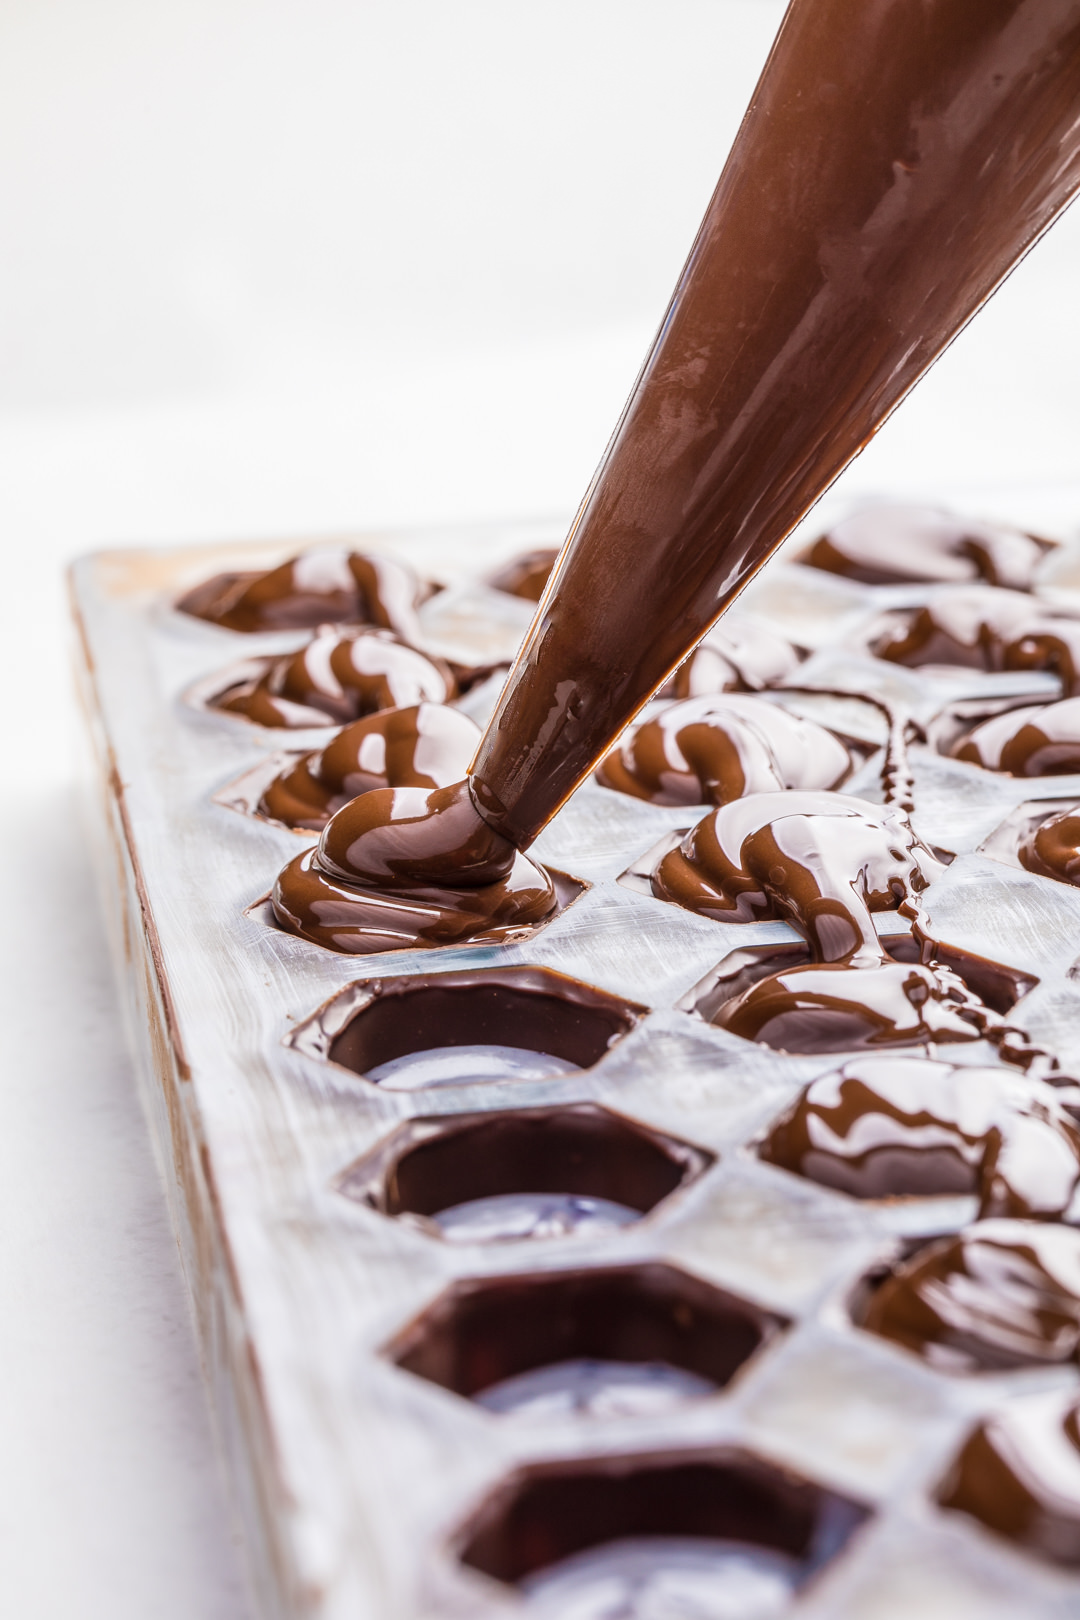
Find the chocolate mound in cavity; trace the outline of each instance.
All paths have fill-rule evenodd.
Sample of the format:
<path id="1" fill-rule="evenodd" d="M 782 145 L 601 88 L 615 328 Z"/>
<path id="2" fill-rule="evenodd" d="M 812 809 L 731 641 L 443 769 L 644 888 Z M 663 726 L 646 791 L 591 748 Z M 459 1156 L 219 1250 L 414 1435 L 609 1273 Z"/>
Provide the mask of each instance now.
<path id="1" fill-rule="evenodd" d="M 1080 1567 L 1080 1409 L 1071 1395 L 1055 1392 L 1029 1397 L 983 1420 L 968 1439 L 938 1492 L 940 1505 L 968 1514 L 987 1528 L 1027 1550 L 1067 1567 Z"/>
<path id="2" fill-rule="evenodd" d="M 1028 670 L 1049 672 L 1059 678 L 1066 697 L 1075 692 L 1080 684 L 1080 621 L 1048 610 L 1020 592 L 1003 590 L 986 585 L 942 590 L 925 606 L 890 615 L 888 627 L 871 642 L 871 650 L 879 658 L 913 667 L 928 665 L 952 665 L 994 672 Z"/>
<path id="3" fill-rule="evenodd" d="M 1080 14 L 1035 0 L 979 7 L 927 0 L 916 14 L 892 0 L 792 0 L 661 328 L 586 498 L 481 743 L 469 780 L 453 798 L 431 797 L 428 815 L 452 814 L 455 833 L 431 832 L 419 814 L 381 831 L 412 847 L 439 884 L 472 888 L 455 870 L 464 804 L 476 814 L 470 844 L 484 825 L 510 849 L 525 849 L 809 509 L 1080 186 Z M 911 991 L 931 1007 L 942 977 L 912 968 Z M 367 877 L 372 905 L 392 880 Z"/>
<path id="4" fill-rule="evenodd" d="M 707 634 L 677 671 L 671 684 L 672 696 L 682 699 L 723 692 L 754 692 L 782 684 L 794 674 L 800 663 L 799 654 L 791 644 L 772 631 L 731 614 Z"/>
<path id="5" fill-rule="evenodd" d="M 979 765 L 986 769 L 1024 777 L 1080 772 L 1080 697 L 1059 702 L 1015 708 L 980 723 L 951 748 L 952 757 Z"/>
<path id="6" fill-rule="evenodd" d="M 367 555 L 340 548 L 307 551 L 270 570 L 220 574 L 194 588 L 176 603 L 178 610 L 235 631 L 250 633 L 306 628 L 329 623 L 369 624 L 393 631 L 407 640 L 418 636 L 416 608 L 424 593 L 418 579 L 407 565 L 395 559 Z"/>
<path id="7" fill-rule="evenodd" d="M 426 703 L 444 703 L 456 696 L 456 685 L 448 664 L 401 642 L 388 631 L 348 631 L 324 625 L 300 651 L 267 660 L 261 672 L 221 692 L 211 706 L 270 728 L 300 728 L 345 723 L 380 710 Z"/>
<path id="8" fill-rule="evenodd" d="M 858 1059 L 812 1082 L 784 1115 L 770 1129 L 759 1150 L 762 1160 L 861 1199 L 976 1194 L 981 1215 L 1057 1219 L 1068 1209 L 1080 1178 L 1080 1131 L 1054 1087 L 1000 1068 L 958 1066 L 925 1058 L 892 1056 Z"/>
<path id="9" fill-rule="evenodd" d="M 321 831 L 333 813 L 358 795 L 379 788 L 415 787 L 428 788 L 444 787 L 461 779 L 474 753 L 481 734 L 478 726 L 465 715 L 442 704 L 424 703 L 409 707 L 383 710 L 347 725 L 324 749 L 304 755 L 280 774 L 265 788 L 258 806 L 260 813 L 295 829 Z"/>
<path id="10" fill-rule="evenodd" d="M 1080 886 L 1080 806 L 1050 817 L 1019 843 L 1017 852 L 1021 865 L 1028 870 L 1076 886 Z"/>
<path id="11" fill-rule="evenodd" d="M 489 578 L 487 583 L 493 588 L 529 601 L 539 602 L 559 552 L 557 548 L 538 548 L 514 558 Z"/>
<path id="12" fill-rule="evenodd" d="M 845 518 L 816 540 L 801 561 L 810 566 L 873 585 L 887 585 L 921 581 L 951 585 L 980 579 L 991 585 L 1019 591 L 1028 591 L 1049 543 L 1009 527 L 978 522 L 929 507 L 884 504 L 867 507 Z"/>
<path id="13" fill-rule="evenodd" d="M 495 943 L 548 919 L 558 907 L 552 877 L 487 825 L 474 808 L 465 782 L 439 789 L 403 788 L 371 791 L 350 802 L 327 822 L 317 847 L 292 860 L 280 873 L 270 899 L 279 924 L 327 949 L 357 954 L 457 944 L 478 938 Z"/>
<path id="14" fill-rule="evenodd" d="M 752 793 L 789 789 L 828 789 L 837 786 L 852 765 L 847 749 L 829 732 L 812 720 L 802 719 L 767 701 L 744 696 L 720 694 L 675 702 L 652 719 L 632 728 L 596 771 L 598 781 L 609 788 L 662 805 L 726 803 Z"/>
<path id="15" fill-rule="evenodd" d="M 908 1348 L 937 1369 L 949 1372 L 987 1371 L 1075 1362 L 1080 1344 L 1080 1232 L 1068 1227 L 1014 1219 L 984 1220 L 952 1236 L 935 1241 L 895 1267 L 872 1295 L 861 1317 L 861 1326 Z"/>

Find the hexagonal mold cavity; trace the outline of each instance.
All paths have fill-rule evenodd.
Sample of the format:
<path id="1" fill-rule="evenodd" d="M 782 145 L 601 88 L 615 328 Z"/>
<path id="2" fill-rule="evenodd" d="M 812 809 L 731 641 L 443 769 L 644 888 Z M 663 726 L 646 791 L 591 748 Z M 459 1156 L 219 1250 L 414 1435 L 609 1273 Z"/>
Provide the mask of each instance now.
<path id="1" fill-rule="evenodd" d="M 339 1178 L 337 1190 L 388 1215 L 418 1217 L 426 1231 L 450 1241 L 468 1242 L 555 1237 L 627 1225 L 643 1217 L 676 1190 L 698 1179 L 713 1162 L 715 1155 L 589 1102 L 568 1105 L 409 1120 Z"/>
<path id="2" fill-rule="evenodd" d="M 509 967 L 368 979 L 349 986 L 287 1036 L 285 1043 L 308 1055 L 340 1066 L 388 1090 L 405 1090 L 501 1079 L 541 1079 L 579 1072 L 596 1064 L 614 1044 L 631 1030 L 650 1009 L 545 967 Z"/>
<path id="3" fill-rule="evenodd" d="M 978 848 L 977 852 L 1003 864 L 1027 871 L 1019 857 L 1019 846 L 1038 830 L 1041 825 L 1059 813 L 1070 811 L 1080 813 L 1080 793 L 1067 796 L 1027 800 L 1013 808 L 1005 818 L 987 837 Z M 1047 873 L 1033 873 L 1032 875 L 1073 887 L 1064 877 L 1057 877 Z"/>
<path id="4" fill-rule="evenodd" d="M 679 1009 L 712 1024 L 721 1024 L 723 1010 L 738 996 L 765 977 L 811 962 L 809 950 L 803 940 L 797 940 L 745 947 L 731 952 L 676 1004 Z M 958 974 L 970 991 L 995 1014 L 1005 1015 L 1039 983 L 1038 977 L 948 944 L 935 943 L 935 960 Z M 919 961 L 919 945 L 909 933 L 879 935 L 882 947 L 894 961 L 915 963 Z"/>
<path id="5" fill-rule="evenodd" d="M 706 1620 L 727 1620 L 733 1615 L 760 1620 L 787 1612 L 791 1597 L 837 1556 L 868 1514 L 866 1507 L 744 1451 L 716 1450 L 687 1453 L 598 1457 L 526 1466 L 497 1487 L 459 1534 L 455 1548 L 462 1563 L 497 1580 L 517 1586 L 537 1602 L 537 1612 L 580 1617 L 684 1612 Z"/>
<path id="6" fill-rule="evenodd" d="M 654 1413 L 721 1389 L 783 1323 L 783 1319 L 668 1264 L 657 1263 L 457 1280 L 388 1346 L 385 1353 L 402 1368 L 500 1413 L 516 1412 L 547 1418 L 558 1415 L 604 1416 Z"/>

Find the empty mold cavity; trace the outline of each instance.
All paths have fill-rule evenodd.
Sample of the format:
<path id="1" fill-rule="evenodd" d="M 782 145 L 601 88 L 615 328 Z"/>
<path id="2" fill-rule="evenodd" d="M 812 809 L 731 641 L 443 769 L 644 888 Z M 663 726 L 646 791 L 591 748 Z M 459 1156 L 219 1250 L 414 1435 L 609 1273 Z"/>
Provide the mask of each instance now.
<path id="1" fill-rule="evenodd" d="M 677 1189 L 698 1178 L 713 1161 L 714 1155 L 587 1102 L 564 1106 L 413 1120 L 404 1124 L 376 1150 L 347 1170 L 338 1183 L 339 1191 L 390 1216 L 419 1217 L 429 1231 L 451 1241 L 468 1242 L 554 1237 L 632 1224 Z"/>
<path id="2" fill-rule="evenodd" d="M 496 1411 L 546 1416 L 570 1415 L 605 1416 L 654 1413 L 725 1386 L 745 1362 L 782 1324 L 782 1319 L 669 1265 L 651 1263 L 633 1266 L 461 1280 L 451 1286 L 387 1348 L 388 1356 L 404 1369 Z"/>
<path id="3" fill-rule="evenodd" d="M 362 981 L 343 992 L 287 1038 L 291 1046 L 341 1066 L 392 1091 L 501 1079 L 537 1079 L 577 1072 L 598 1062 L 615 1042 L 631 1030 L 648 1009 L 550 969 L 533 967 L 413 975 Z"/>
<path id="4" fill-rule="evenodd" d="M 730 953 L 677 1004 L 679 1009 L 701 1018 L 707 1023 L 720 1023 L 727 1004 L 766 977 L 811 962 L 810 954 L 803 940 L 746 947 Z M 955 971 L 972 993 L 992 1012 L 1002 1015 L 1008 1012 L 1039 983 L 1037 977 L 945 943 L 934 943 L 935 961 Z M 908 933 L 881 936 L 880 944 L 894 961 L 917 964 L 920 958 L 918 942 Z"/>
<path id="5" fill-rule="evenodd" d="M 532 1466 L 515 1474 L 484 1503 L 458 1539 L 459 1556 L 465 1565 L 524 1591 L 538 1611 L 583 1620 L 632 1620 L 636 1617 L 684 1614 L 700 1620 L 759 1620 L 786 1613 L 794 1595 L 840 1552 L 868 1513 L 861 1505 L 744 1452 L 721 1451 L 676 1455 L 606 1457 Z"/>

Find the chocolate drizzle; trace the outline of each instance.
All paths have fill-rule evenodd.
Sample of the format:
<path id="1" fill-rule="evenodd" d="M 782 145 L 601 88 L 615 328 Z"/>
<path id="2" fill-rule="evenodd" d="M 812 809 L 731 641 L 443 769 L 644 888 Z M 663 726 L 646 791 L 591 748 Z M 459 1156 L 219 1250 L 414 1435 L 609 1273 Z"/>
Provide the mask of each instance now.
<path id="1" fill-rule="evenodd" d="M 256 673 L 219 693 L 211 706 L 270 728 L 301 728 L 344 723 L 381 710 L 424 703 L 443 703 L 454 697 L 457 688 L 448 664 L 401 642 L 388 631 L 349 631 L 323 625 L 306 646 L 297 652 L 263 660 Z"/>
<path id="2" fill-rule="evenodd" d="M 897 1266 L 872 1295 L 861 1317 L 861 1326 L 902 1345 L 944 1372 L 963 1372 L 1076 1362 L 1080 1348 L 1080 1232 L 1067 1227 L 1022 1220 L 983 1220 L 953 1236 L 937 1240 Z"/>
<path id="3" fill-rule="evenodd" d="M 199 585 L 176 602 L 178 610 L 232 630 L 249 633 L 305 628 L 331 623 L 368 624 L 393 631 L 407 641 L 418 637 L 416 608 L 424 592 L 414 572 L 401 561 L 337 548 L 312 550 L 301 554 L 271 570 L 220 574 Z"/>
<path id="4" fill-rule="evenodd" d="M 872 585 L 887 585 L 921 581 L 944 584 L 982 580 L 991 585 L 1022 591 L 1031 589 L 1036 570 L 1050 544 L 1015 529 L 972 521 L 937 509 L 886 504 L 867 507 L 848 516 L 819 538 L 801 560 L 808 565 Z"/>
<path id="5" fill-rule="evenodd" d="M 424 703 L 409 707 L 382 710 L 348 725 L 324 749 L 301 756 L 266 787 L 257 806 L 262 815 L 296 829 L 321 831 L 332 814 L 358 795 L 382 787 L 443 787 L 461 779 L 476 748 L 481 731 L 467 716 L 442 704 Z"/>
<path id="6" fill-rule="evenodd" d="M 837 786 L 850 769 L 851 758 L 843 744 L 821 726 L 764 700 L 736 695 L 720 695 L 675 702 L 653 718 L 632 728 L 597 770 L 597 779 L 606 787 L 662 805 L 726 803 L 752 793 L 786 789 L 827 789 Z"/>

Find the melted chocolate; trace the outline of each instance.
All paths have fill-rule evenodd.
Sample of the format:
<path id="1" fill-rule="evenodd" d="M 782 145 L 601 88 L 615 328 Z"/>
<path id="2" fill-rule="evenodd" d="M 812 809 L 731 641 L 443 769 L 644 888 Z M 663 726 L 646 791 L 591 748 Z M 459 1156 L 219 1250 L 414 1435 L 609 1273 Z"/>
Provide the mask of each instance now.
<path id="1" fill-rule="evenodd" d="M 899 1264 L 872 1294 L 860 1325 L 908 1348 L 942 1371 L 993 1370 L 1076 1361 L 1080 1346 L 1080 1232 L 1067 1227 L 1013 1219 L 983 1220 L 954 1236 L 940 1239 Z"/>
<path id="2" fill-rule="evenodd" d="M 455 696 L 456 686 L 449 665 L 401 642 L 388 631 L 343 631 L 324 625 L 304 648 L 297 652 L 266 660 L 261 672 L 219 693 L 212 706 L 270 728 L 301 728 L 344 723 L 381 710 L 424 703 L 444 703 Z"/>
<path id="3" fill-rule="evenodd" d="M 971 586 L 941 591 L 929 605 L 890 616 L 889 626 L 872 643 L 872 650 L 879 658 L 913 667 L 928 665 L 956 665 L 993 672 L 1005 670 L 1038 670 L 1057 675 L 1067 696 L 1077 690 L 1080 665 L 1080 622 L 1039 607 L 1020 592 L 1000 590 L 990 586 Z"/>
<path id="4" fill-rule="evenodd" d="M 808 565 L 873 585 L 886 585 L 920 581 L 947 584 L 979 580 L 1013 590 L 1030 590 L 1034 574 L 1048 547 L 1046 543 L 1015 529 L 963 519 L 937 509 L 892 505 L 866 507 L 839 522 L 816 541 L 801 560 Z"/>
<path id="5" fill-rule="evenodd" d="M 530 601 L 539 602 L 559 553 L 557 548 L 538 548 L 515 558 L 488 579 L 488 583 L 491 587 Z"/>
<path id="6" fill-rule="evenodd" d="M 492 829 L 476 812 L 464 782 L 430 791 L 413 787 L 372 791 L 350 802 L 327 822 L 317 847 L 295 858 L 280 872 L 270 899 L 278 923 L 307 939 L 335 951 L 363 954 L 407 948 L 449 945 L 480 938 L 495 943 L 548 919 L 557 910 L 557 895 L 551 876 Z"/>
<path id="7" fill-rule="evenodd" d="M 724 804 L 752 793 L 789 789 L 826 789 L 836 787 L 852 766 L 847 749 L 829 732 L 811 720 L 802 719 L 769 702 L 751 697 L 718 695 L 675 702 L 652 719 L 632 728 L 598 769 L 596 778 L 605 786 L 661 805 Z"/>
<path id="8" fill-rule="evenodd" d="M 504 840 L 500 879 L 625 728 L 1080 186 L 1080 15 L 1042 0 L 991 0 L 977 7 L 927 0 L 915 11 L 890 0 L 794 0 L 787 13 L 655 343 L 573 528 L 479 749 L 469 784 L 474 820 L 467 825 L 465 790 L 454 800 L 430 796 L 428 815 L 452 806 L 454 837 L 413 815 L 385 831 L 412 844 L 440 885 L 439 908 L 454 884 L 470 906 L 473 882 L 458 872 L 485 824 Z M 360 908 L 388 908 L 391 878 L 359 878 L 373 887 Z M 936 995 L 930 982 L 913 994 Z"/>
<path id="9" fill-rule="evenodd" d="M 979 724 L 950 749 L 952 756 L 992 770 L 1023 777 L 1080 772 L 1080 697 L 1055 703 L 1012 709 Z"/>
<path id="10" fill-rule="evenodd" d="M 1080 809 L 1074 808 L 1049 817 L 1019 844 L 1017 852 L 1021 865 L 1029 871 L 1080 887 Z"/>
<path id="11" fill-rule="evenodd" d="M 1029 1550 L 1068 1567 L 1080 1567 L 1080 1410 L 1069 1396 L 1056 1392 L 1029 1398 L 983 1420 L 968 1439 L 937 1495 L 942 1505 L 970 1515 L 991 1530 Z"/>
<path id="12" fill-rule="evenodd" d="M 303 553 L 272 570 L 224 573 L 202 583 L 176 602 L 179 610 L 229 629 L 249 633 L 305 628 L 331 623 L 369 624 L 394 631 L 404 639 L 417 639 L 416 608 L 424 593 L 418 579 L 407 565 L 395 559 L 371 556 L 343 549 L 320 549 Z"/>
<path id="13" fill-rule="evenodd" d="M 1068 1208 L 1080 1177 L 1080 1132 L 1054 1088 L 1001 1069 L 956 1066 L 923 1058 L 895 1056 L 857 1060 L 812 1082 L 783 1117 L 772 1126 L 759 1151 L 764 1160 L 860 1199 L 977 1194 L 981 1214 L 1056 1219 Z"/>
<path id="14" fill-rule="evenodd" d="M 412 707 L 381 710 L 344 728 L 324 749 L 301 756 L 266 787 L 258 806 L 260 813 L 295 829 L 322 830 L 332 814 L 358 795 L 378 788 L 443 787 L 460 780 L 474 753 L 480 736 L 479 727 L 465 715 L 442 704 L 424 703 Z"/>
<path id="15" fill-rule="evenodd" d="M 732 616 L 710 631 L 676 673 L 671 685 L 672 696 L 682 699 L 723 692 L 755 692 L 784 683 L 793 676 L 800 662 L 799 654 L 789 643 L 773 632 Z"/>

